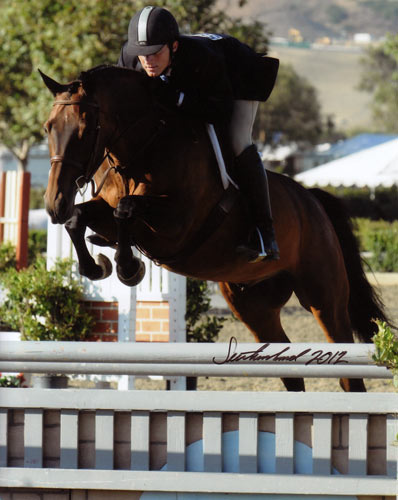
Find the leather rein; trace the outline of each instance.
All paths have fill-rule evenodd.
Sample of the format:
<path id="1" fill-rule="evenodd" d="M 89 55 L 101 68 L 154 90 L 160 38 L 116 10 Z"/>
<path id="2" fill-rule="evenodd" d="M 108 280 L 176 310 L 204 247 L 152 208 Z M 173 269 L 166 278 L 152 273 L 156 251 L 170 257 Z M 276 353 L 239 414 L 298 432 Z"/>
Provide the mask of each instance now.
<path id="1" fill-rule="evenodd" d="M 115 165 L 114 161 L 111 155 L 110 148 L 106 148 L 105 154 L 98 163 L 94 163 L 97 153 L 99 145 L 99 138 L 101 127 L 99 123 L 99 116 L 100 108 L 98 104 L 89 101 L 65 99 L 54 100 L 53 106 L 58 105 L 87 105 L 97 109 L 95 138 L 89 160 L 86 174 L 78 177 L 75 181 L 79 193 L 83 196 L 88 185 L 91 184 L 91 191 L 92 198 L 97 197 L 101 190 L 111 170 L 113 170 L 121 175 L 123 179 L 126 193 L 124 194 L 129 195 L 128 179 L 124 171 L 127 166 Z M 83 163 L 67 158 L 63 155 L 55 155 L 50 158 L 51 167 L 55 162 L 62 162 L 77 167 L 83 171 L 85 167 Z M 100 181 L 96 190 L 93 178 L 94 174 L 106 158 L 109 166 L 104 173 Z M 161 128 L 166 125 L 165 120 L 159 120 L 161 127 L 157 129 L 155 133 L 147 140 L 137 152 L 135 156 L 141 154 L 153 141 L 159 133 Z M 125 129 L 112 141 L 112 146 L 116 144 L 127 131 L 130 127 L 139 125 L 146 117 L 143 117 L 129 123 Z"/>

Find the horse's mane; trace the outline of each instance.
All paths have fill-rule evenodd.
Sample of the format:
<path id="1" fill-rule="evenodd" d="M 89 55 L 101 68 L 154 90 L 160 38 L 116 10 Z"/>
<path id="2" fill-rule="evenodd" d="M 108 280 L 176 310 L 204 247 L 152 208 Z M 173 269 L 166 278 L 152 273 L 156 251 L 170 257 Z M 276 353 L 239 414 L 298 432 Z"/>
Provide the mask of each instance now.
<path id="1" fill-rule="evenodd" d="M 89 84 L 95 80 L 99 79 L 108 81 L 112 82 L 120 78 L 127 77 L 131 78 L 133 74 L 137 76 L 132 78 L 140 78 L 144 79 L 146 77 L 144 75 L 132 69 L 115 65 L 106 64 L 102 64 L 87 70 L 81 72 L 78 78 L 78 80 L 82 82 L 83 86 Z"/>

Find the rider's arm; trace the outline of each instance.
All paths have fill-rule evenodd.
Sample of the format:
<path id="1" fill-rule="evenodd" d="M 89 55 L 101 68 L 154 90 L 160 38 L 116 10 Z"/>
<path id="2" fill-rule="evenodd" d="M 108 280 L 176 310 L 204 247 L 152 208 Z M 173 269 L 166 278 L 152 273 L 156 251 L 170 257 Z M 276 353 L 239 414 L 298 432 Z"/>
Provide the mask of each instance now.
<path id="1" fill-rule="evenodd" d="M 185 113 L 209 123 L 215 123 L 227 120 L 232 112 L 233 102 L 232 86 L 228 78 L 223 59 L 217 54 L 211 51 L 207 51 L 198 54 L 196 58 L 186 58 L 183 53 L 173 68 L 170 77 L 158 82 L 157 92 L 160 100 L 173 106 Z"/>

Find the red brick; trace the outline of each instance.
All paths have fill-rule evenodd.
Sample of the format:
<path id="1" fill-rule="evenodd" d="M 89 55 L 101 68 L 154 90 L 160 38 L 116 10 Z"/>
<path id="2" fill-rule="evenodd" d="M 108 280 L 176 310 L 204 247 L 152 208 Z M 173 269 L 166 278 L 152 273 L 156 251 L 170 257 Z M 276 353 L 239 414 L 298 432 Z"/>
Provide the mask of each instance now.
<path id="1" fill-rule="evenodd" d="M 160 330 L 160 321 L 142 320 L 142 331 L 145 332 L 159 332 Z"/>
<path id="2" fill-rule="evenodd" d="M 169 335 L 161 334 L 152 334 L 151 337 L 151 341 L 154 342 L 168 342 L 169 340 Z"/>
<path id="3" fill-rule="evenodd" d="M 166 301 L 138 301 L 137 303 L 137 307 L 141 306 L 148 307 L 157 307 L 160 305 L 168 304 L 168 302 Z"/>
<path id="4" fill-rule="evenodd" d="M 150 336 L 149 334 L 137 333 L 136 334 L 136 341 L 139 342 L 150 342 Z"/>
<path id="5" fill-rule="evenodd" d="M 166 319 L 166 321 L 169 317 L 169 309 L 167 308 L 152 308 L 152 318 L 155 319 Z"/>
<path id="6" fill-rule="evenodd" d="M 151 314 L 151 309 L 148 307 L 137 307 L 136 312 L 136 318 L 141 319 L 149 319 Z"/>
<path id="7" fill-rule="evenodd" d="M 161 331 L 167 333 L 169 333 L 169 321 L 162 321 L 161 327 Z"/>
<path id="8" fill-rule="evenodd" d="M 118 330 L 117 324 L 115 325 L 114 323 L 108 322 L 97 322 L 94 327 L 93 330 L 94 333 L 117 333 L 117 328 Z"/>
<path id="9" fill-rule="evenodd" d="M 103 309 L 118 308 L 118 302 L 102 301 L 91 301 L 90 303 L 89 301 L 90 307 L 97 309 Z"/>
<path id="10" fill-rule="evenodd" d="M 105 342 L 116 342 L 118 341 L 118 337 L 115 333 L 115 335 L 101 335 L 100 337 L 100 341 Z"/>
<path id="11" fill-rule="evenodd" d="M 118 318 L 119 312 L 118 314 L 118 309 L 103 309 L 102 312 L 102 318 L 103 320 L 114 321 L 118 322 Z"/>
<path id="12" fill-rule="evenodd" d="M 87 337 L 87 341 L 93 342 L 97 342 L 101 340 L 99 335 L 93 334 L 92 334 Z"/>

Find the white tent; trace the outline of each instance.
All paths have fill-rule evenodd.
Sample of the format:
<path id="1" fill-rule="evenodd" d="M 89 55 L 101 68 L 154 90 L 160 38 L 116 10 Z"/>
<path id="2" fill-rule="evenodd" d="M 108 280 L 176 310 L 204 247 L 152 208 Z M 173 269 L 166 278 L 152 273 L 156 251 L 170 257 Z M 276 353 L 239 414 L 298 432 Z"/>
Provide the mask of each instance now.
<path id="1" fill-rule="evenodd" d="M 389 187 L 398 183 L 398 138 L 381 144 L 324 164 L 301 173 L 295 176 L 295 180 L 299 181 L 307 186 L 325 186 L 329 185 L 334 186 L 354 186 L 375 188 L 379 186 Z"/>

